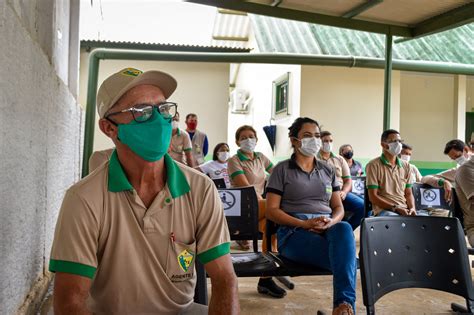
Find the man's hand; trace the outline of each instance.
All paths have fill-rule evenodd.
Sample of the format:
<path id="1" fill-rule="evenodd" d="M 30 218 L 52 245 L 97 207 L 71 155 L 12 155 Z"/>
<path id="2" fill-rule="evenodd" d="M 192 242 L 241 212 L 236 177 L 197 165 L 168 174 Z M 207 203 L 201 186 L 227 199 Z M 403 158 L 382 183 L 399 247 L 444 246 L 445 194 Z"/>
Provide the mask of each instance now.
<path id="1" fill-rule="evenodd" d="M 344 191 L 341 190 L 339 193 L 341 198 L 341 200 L 345 200 L 345 199 L 347 195 Z"/>
<path id="2" fill-rule="evenodd" d="M 445 191 L 445 199 L 447 202 L 451 202 L 452 194 L 452 187 L 451 183 L 447 180 L 444 180 L 443 187 Z"/>
<path id="3" fill-rule="evenodd" d="M 416 216 L 416 210 L 414 209 L 409 209 L 401 207 L 395 207 L 393 211 L 398 214 L 402 216 Z"/>

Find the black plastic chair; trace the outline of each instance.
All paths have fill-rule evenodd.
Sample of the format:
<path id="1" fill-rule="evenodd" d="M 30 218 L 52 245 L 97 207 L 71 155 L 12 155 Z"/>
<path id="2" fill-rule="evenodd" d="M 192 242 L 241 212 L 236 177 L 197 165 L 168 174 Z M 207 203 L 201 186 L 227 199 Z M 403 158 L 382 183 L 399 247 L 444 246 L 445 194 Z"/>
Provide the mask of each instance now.
<path id="1" fill-rule="evenodd" d="M 225 189 L 226 188 L 226 184 L 224 179 L 222 178 L 218 178 L 220 179 L 212 179 L 215 185 L 218 189 L 221 188 Z"/>
<path id="2" fill-rule="evenodd" d="M 355 194 L 365 198 L 365 187 L 366 187 L 365 183 L 366 179 L 366 176 L 353 176 L 351 177 L 352 181 L 352 187 L 351 192 Z"/>
<path id="3" fill-rule="evenodd" d="M 455 203 L 450 203 L 445 200 L 445 192 L 444 188 L 440 187 L 433 187 L 427 184 L 414 183 L 412 188 L 413 194 L 415 201 L 415 208 L 418 210 L 425 210 L 431 208 L 443 209 L 448 210 L 452 215 L 453 209 L 453 204 Z M 455 193 L 453 188 L 452 194 L 456 194 Z"/>
<path id="4" fill-rule="evenodd" d="M 365 186 L 364 191 L 364 207 L 365 217 L 369 217 L 373 216 L 372 210 L 373 212 L 373 207 L 369 197 L 368 189 L 367 186 Z"/>
<path id="5" fill-rule="evenodd" d="M 294 262 L 286 258 L 275 252 L 268 252 L 267 255 L 271 255 L 276 262 L 278 263 L 279 267 L 271 276 L 291 276 L 320 275 L 332 275 L 331 271 L 324 269 L 316 268 L 312 266 Z M 271 237 L 277 232 L 278 226 L 277 224 L 267 218 L 266 221 L 266 240 L 267 248 L 271 248 Z"/>
<path id="6" fill-rule="evenodd" d="M 375 314 L 375 303 L 383 296 L 390 292 L 404 288 L 428 288 L 452 293 L 464 297 L 469 314 L 473 312 L 474 290 L 472 282 L 467 249 L 462 228 L 457 218 L 437 217 L 425 217 L 380 217 L 363 219 L 361 227 L 360 258 L 363 298 L 368 314 Z"/>

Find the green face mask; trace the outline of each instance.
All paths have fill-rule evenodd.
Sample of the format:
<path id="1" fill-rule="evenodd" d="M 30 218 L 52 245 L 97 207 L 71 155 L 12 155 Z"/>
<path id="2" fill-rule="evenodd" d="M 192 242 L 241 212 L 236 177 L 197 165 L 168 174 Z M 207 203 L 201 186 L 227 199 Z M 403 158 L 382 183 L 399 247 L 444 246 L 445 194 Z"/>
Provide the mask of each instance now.
<path id="1" fill-rule="evenodd" d="M 167 152 L 170 144 L 172 132 L 171 120 L 164 119 L 155 107 L 153 110 L 153 116 L 145 122 L 139 123 L 133 120 L 133 121 L 127 124 L 118 124 L 118 138 L 122 143 L 126 145 L 136 154 L 146 161 L 153 162 L 161 159 Z"/>

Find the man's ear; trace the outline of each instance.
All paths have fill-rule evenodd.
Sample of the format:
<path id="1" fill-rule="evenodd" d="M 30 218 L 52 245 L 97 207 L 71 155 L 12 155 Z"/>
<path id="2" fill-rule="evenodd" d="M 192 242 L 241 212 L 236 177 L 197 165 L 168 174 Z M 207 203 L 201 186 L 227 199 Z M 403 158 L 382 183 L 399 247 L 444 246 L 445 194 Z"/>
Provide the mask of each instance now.
<path id="1" fill-rule="evenodd" d="M 117 137 L 118 131 L 118 127 L 113 124 L 108 120 L 103 118 L 101 118 L 98 123 L 99 123 L 99 127 L 102 132 L 107 136 L 112 139 L 116 139 Z"/>

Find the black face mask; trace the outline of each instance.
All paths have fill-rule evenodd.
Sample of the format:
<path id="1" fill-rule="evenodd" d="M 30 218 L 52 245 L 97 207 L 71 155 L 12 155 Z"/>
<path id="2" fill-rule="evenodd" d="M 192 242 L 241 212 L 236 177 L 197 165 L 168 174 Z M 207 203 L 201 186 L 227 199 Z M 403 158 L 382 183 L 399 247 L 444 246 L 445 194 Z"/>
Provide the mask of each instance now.
<path id="1" fill-rule="evenodd" d="M 344 152 L 343 157 L 347 159 L 351 159 L 353 156 L 353 152 L 351 151 L 349 151 L 345 153 Z"/>

